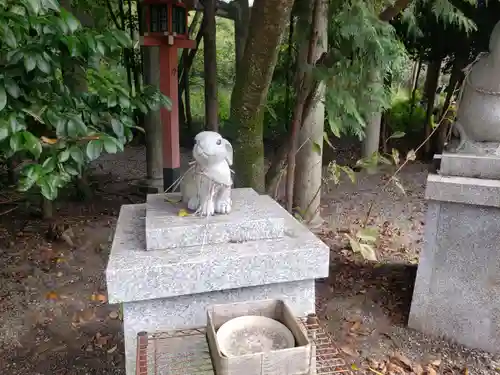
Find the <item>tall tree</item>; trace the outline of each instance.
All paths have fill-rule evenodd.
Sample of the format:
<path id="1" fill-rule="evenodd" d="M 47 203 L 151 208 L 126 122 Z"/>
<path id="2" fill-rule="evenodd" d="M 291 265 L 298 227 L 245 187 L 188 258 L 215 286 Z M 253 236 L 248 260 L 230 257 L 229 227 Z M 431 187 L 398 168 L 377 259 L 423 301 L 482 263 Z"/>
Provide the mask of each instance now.
<path id="1" fill-rule="evenodd" d="M 268 92 L 277 58 L 280 41 L 293 4 L 293 0 L 255 0 L 252 8 L 250 22 L 244 55 L 236 75 L 236 79 L 231 98 L 231 108 L 230 123 L 237 125 L 237 138 L 234 143 L 235 155 L 235 183 L 239 186 L 251 187 L 263 193 L 265 176 L 264 163 L 263 128 L 262 116 L 264 112 L 262 108 Z"/>
<path id="2" fill-rule="evenodd" d="M 248 30 L 250 17 L 250 9 L 248 0 L 234 0 L 231 4 L 234 8 L 234 18 L 235 40 L 236 69 L 237 71 L 242 60 L 244 52 Z"/>
<path id="3" fill-rule="evenodd" d="M 320 215 L 320 204 L 322 180 L 322 161 L 323 139 L 325 120 L 325 107 L 323 102 L 325 90 L 325 84 L 321 81 L 313 95 L 318 98 L 314 105 L 304 119 L 299 135 L 299 149 L 296 159 L 294 202 L 295 206 L 300 208 L 303 218 L 309 225 L 316 226 L 322 222 Z M 328 44 L 328 0 L 317 0 L 313 2 L 302 0 L 306 5 L 308 16 L 305 20 L 311 32 L 317 34 L 316 38 L 308 38 L 302 42 L 301 56 L 311 54 L 313 61 L 317 61 L 323 53 L 327 52 Z M 308 66 L 306 61 L 303 65 Z"/>
<path id="4" fill-rule="evenodd" d="M 204 74 L 205 82 L 204 86 L 205 90 L 205 121 L 206 129 L 216 131 L 218 131 L 218 110 L 217 87 L 217 69 L 216 32 L 216 0 L 204 0 L 203 29 L 204 57 Z"/>

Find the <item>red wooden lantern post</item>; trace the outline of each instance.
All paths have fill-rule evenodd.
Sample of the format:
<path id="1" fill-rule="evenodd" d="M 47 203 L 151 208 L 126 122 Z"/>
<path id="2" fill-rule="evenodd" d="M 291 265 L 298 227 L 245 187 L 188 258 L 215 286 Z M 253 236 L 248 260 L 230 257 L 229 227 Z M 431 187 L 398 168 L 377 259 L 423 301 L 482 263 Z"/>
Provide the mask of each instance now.
<path id="1" fill-rule="evenodd" d="M 161 109 L 161 118 L 163 130 L 163 179 L 164 189 L 170 187 L 180 176 L 179 116 L 178 73 L 178 48 L 196 48 L 196 42 L 189 39 L 187 23 L 188 12 L 185 4 L 175 0 L 143 0 L 140 7 L 141 29 L 141 46 L 159 46 L 160 64 L 160 89 L 162 93 L 170 98 L 172 102 L 171 112 L 164 108 Z"/>

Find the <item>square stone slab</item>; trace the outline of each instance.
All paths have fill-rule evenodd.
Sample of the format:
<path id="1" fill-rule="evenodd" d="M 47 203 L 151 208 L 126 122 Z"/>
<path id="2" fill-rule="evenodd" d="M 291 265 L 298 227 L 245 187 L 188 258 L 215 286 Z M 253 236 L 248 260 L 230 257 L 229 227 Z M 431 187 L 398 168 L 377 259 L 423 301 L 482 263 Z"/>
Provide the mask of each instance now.
<path id="1" fill-rule="evenodd" d="M 242 189 L 233 189 L 232 194 L 233 205 L 231 213 L 227 215 L 215 215 L 208 218 L 190 215 L 185 217 L 178 214 L 182 209 L 186 210 L 186 204 L 180 202 L 180 194 L 155 194 L 147 196 L 146 223 L 146 250 L 163 250 L 184 247 L 234 242 L 243 242 L 255 240 L 281 238 L 284 234 L 285 222 L 281 206 L 268 196 L 260 196 L 252 189 L 244 188 Z"/>
<path id="2" fill-rule="evenodd" d="M 282 238 L 251 241 L 240 243 L 223 243 L 166 250 L 145 251 L 144 218 L 146 205 L 125 205 L 121 208 L 106 272 L 109 303 L 127 302 L 181 296 L 223 290 L 316 279 L 328 276 L 329 264 L 329 248 L 303 225 L 281 208 L 286 225 L 286 233 Z"/>

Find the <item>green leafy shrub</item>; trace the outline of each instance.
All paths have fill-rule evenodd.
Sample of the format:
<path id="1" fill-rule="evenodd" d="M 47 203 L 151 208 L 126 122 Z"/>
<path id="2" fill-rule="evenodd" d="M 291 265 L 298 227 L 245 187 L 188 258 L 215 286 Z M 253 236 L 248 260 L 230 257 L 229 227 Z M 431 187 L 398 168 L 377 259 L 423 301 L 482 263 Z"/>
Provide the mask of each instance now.
<path id="1" fill-rule="evenodd" d="M 392 133 L 401 132 L 407 135 L 421 133 L 424 127 L 426 115 L 426 110 L 420 104 L 421 96 L 418 92 L 413 102 L 412 102 L 411 98 L 406 98 L 398 99 L 393 102 L 392 106 L 388 111 L 387 120 Z"/>
<path id="2" fill-rule="evenodd" d="M 161 105 L 170 106 L 170 101 L 155 89 L 148 87 L 140 94 L 133 96 L 123 86 L 119 73 L 109 69 L 103 74 L 102 65 L 116 66 L 122 50 L 132 46 L 130 38 L 121 30 L 110 30 L 103 33 L 83 28 L 75 17 L 59 6 L 56 0 L 6 0 L 0 6 L 0 157 L 7 159 L 16 155 L 24 160 L 19 187 L 22 192 L 37 187 L 45 198 L 52 200 L 56 198 L 60 189 L 74 177 L 80 175 L 85 165 L 100 156 L 101 152 L 114 153 L 123 150 L 125 144 L 131 140 L 135 109 L 146 112 Z"/>

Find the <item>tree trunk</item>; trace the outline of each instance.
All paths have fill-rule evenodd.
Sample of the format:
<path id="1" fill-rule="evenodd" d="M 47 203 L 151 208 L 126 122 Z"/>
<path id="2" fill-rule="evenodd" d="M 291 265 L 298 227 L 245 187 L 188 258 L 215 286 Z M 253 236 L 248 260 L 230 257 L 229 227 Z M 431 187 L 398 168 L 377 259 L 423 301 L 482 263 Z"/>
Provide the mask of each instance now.
<path id="1" fill-rule="evenodd" d="M 381 109 L 368 115 L 366 119 L 365 137 L 362 143 L 362 158 L 369 158 L 375 153 L 379 151 L 380 132 L 381 128 L 382 113 Z M 379 72 L 372 72 L 370 76 L 371 81 L 375 84 L 383 84 L 381 80 Z M 367 169 L 367 173 L 375 173 L 377 169 L 376 166 Z"/>
<path id="2" fill-rule="evenodd" d="M 235 157 L 235 183 L 241 187 L 251 187 L 260 192 L 264 192 L 265 179 L 264 168 L 264 153 L 262 119 L 263 113 L 262 108 L 266 98 L 278 56 L 278 50 L 282 35 L 293 4 L 293 0 L 255 0 L 253 5 L 244 55 L 237 73 L 231 99 L 231 123 L 237 125 L 237 138 L 234 143 Z"/>
<path id="3" fill-rule="evenodd" d="M 236 72 L 238 71 L 244 52 L 248 31 L 250 16 L 250 11 L 249 4 L 248 0 L 235 0 L 231 3 L 235 10 L 235 18 L 234 22 L 235 32 L 235 50 L 236 68 Z"/>
<path id="4" fill-rule="evenodd" d="M 146 162 L 147 178 L 156 186 L 155 181 L 160 187 L 163 183 L 162 127 L 160 110 L 150 111 L 145 115 Z M 155 46 L 143 47 L 144 83 L 148 85 L 159 87 L 160 79 L 159 47 Z"/>
<path id="5" fill-rule="evenodd" d="M 215 17 L 216 11 L 216 0 L 204 0 L 204 26 L 203 30 L 204 52 L 204 70 L 205 110 L 205 127 L 207 130 L 218 131 L 218 112 L 217 89 L 216 36 L 216 21 Z"/>
<path id="6" fill-rule="evenodd" d="M 424 139 L 427 139 L 430 135 L 432 131 L 432 118 L 435 105 L 436 95 L 439 79 L 442 62 L 442 58 L 437 58 L 429 63 L 427 73 L 425 85 L 425 96 L 427 107 L 426 114 L 426 118 L 424 130 Z M 432 144 L 429 140 L 423 147 L 424 155 L 423 154 L 424 159 L 428 159 L 432 158 L 431 152 L 432 150 Z"/>
<path id="7" fill-rule="evenodd" d="M 453 66 L 446 92 L 446 96 L 442 110 L 439 115 L 440 119 L 443 115 L 447 117 L 440 126 L 434 147 L 435 154 L 441 154 L 444 149 L 452 120 L 448 114 L 455 112 L 450 109 L 452 100 L 453 97 L 457 88 L 457 84 L 461 81 L 463 74 L 462 70 L 467 66 L 467 57 L 456 57 Z"/>
<path id="8" fill-rule="evenodd" d="M 417 78 L 417 72 L 419 68 L 419 63 L 418 61 L 414 61 L 412 65 L 412 69 L 411 74 L 408 81 L 407 86 L 408 95 L 411 96 L 412 93 L 415 86 L 415 82 Z"/>
<path id="9" fill-rule="evenodd" d="M 316 226 L 322 223 L 320 215 L 321 185 L 322 187 L 322 162 L 323 140 L 325 116 L 325 107 L 323 101 L 325 90 L 325 85 L 321 82 L 315 95 L 318 99 L 308 115 L 304 117 L 302 127 L 299 134 L 299 145 L 302 146 L 297 154 L 296 159 L 294 202 L 295 207 L 300 207 L 302 217 L 309 225 Z M 315 20 L 316 25 L 311 26 L 318 32 L 317 41 L 314 46 L 314 50 L 312 54 L 314 62 L 328 49 L 328 22 L 327 17 L 329 0 L 319 0 L 317 3 L 317 16 Z M 314 146 L 315 144 L 320 146 L 319 150 Z M 313 7 L 314 3 L 310 5 Z"/>
<path id="10" fill-rule="evenodd" d="M 422 68 L 422 60 L 423 59 L 419 58 L 418 63 L 418 65 L 415 79 L 414 84 L 411 95 L 410 119 L 413 115 L 416 103 L 416 96 L 418 88 L 418 84 Z"/>

